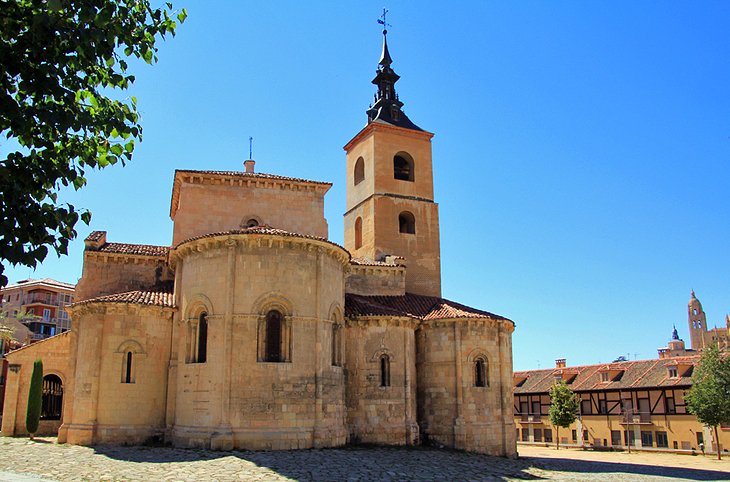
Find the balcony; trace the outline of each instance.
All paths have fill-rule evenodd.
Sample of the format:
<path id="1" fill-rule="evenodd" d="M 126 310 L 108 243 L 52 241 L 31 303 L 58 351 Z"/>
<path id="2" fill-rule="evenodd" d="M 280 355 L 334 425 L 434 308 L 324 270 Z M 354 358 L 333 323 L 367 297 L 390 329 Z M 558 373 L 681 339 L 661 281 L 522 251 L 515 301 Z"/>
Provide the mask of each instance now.
<path id="1" fill-rule="evenodd" d="M 531 414 L 527 413 L 529 414 L 520 414 L 521 420 L 519 420 L 523 423 L 530 423 L 537 424 L 542 423 L 541 416 L 540 414 Z"/>
<path id="2" fill-rule="evenodd" d="M 653 423 L 652 421 L 651 412 L 630 412 L 628 413 L 622 413 L 620 423 L 622 425 L 649 425 Z"/>
<path id="3" fill-rule="evenodd" d="M 47 305 L 60 306 L 62 301 L 58 296 L 54 294 L 44 293 L 30 293 L 24 297 L 23 303 L 24 305 L 36 303 L 46 304 Z"/>

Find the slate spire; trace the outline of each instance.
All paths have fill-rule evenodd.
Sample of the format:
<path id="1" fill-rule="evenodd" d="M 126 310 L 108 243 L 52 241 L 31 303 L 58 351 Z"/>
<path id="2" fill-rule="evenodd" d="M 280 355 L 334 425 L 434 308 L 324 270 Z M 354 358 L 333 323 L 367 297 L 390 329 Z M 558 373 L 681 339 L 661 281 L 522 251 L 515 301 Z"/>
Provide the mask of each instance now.
<path id="1" fill-rule="evenodd" d="M 367 111 L 368 123 L 375 122 L 379 122 L 415 130 L 422 130 L 412 122 L 408 118 L 402 110 L 403 103 L 400 101 L 395 89 L 395 84 L 401 77 L 390 67 L 393 61 L 388 49 L 387 38 L 387 29 L 383 28 L 383 45 L 381 57 L 376 71 L 376 75 L 372 82 L 377 86 L 377 92 L 374 98 L 374 102 Z"/>

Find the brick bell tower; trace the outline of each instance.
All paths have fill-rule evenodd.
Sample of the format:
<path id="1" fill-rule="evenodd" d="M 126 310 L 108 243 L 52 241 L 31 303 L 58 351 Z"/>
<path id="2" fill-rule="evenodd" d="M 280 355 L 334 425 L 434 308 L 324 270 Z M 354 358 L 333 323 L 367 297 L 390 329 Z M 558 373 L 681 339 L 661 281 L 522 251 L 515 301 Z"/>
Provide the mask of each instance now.
<path id="1" fill-rule="evenodd" d="M 699 350 L 704 348 L 707 329 L 705 313 L 700 302 L 697 298 L 693 289 L 691 292 L 691 297 L 688 303 L 688 321 L 691 343 L 691 348 L 694 350 Z"/>
<path id="2" fill-rule="evenodd" d="M 391 67 L 392 62 L 387 43 L 387 30 L 383 30 L 383 50 L 373 82 L 377 87 L 374 102 L 367 112 L 367 124 L 344 148 L 346 152 L 347 180 L 346 212 L 344 216 L 344 244 L 354 258 L 363 258 L 374 261 L 381 261 L 388 255 L 405 257 L 407 292 L 441 297 L 439 224 L 438 205 L 434 202 L 431 139 L 434 135 L 415 125 L 402 110 L 403 104 L 396 93 L 395 84 L 400 78 Z"/>

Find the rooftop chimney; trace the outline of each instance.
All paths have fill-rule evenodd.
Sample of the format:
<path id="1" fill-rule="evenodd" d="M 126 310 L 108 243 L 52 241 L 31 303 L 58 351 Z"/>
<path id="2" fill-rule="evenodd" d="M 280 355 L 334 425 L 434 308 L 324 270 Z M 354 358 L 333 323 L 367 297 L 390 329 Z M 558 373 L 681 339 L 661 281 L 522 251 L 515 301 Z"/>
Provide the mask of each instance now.
<path id="1" fill-rule="evenodd" d="M 566 359 L 564 358 L 560 358 L 555 360 L 556 366 L 556 368 L 565 368 L 566 366 Z"/>
<path id="2" fill-rule="evenodd" d="M 254 169 L 255 161 L 251 159 L 244 161 L 245 171 L 247 173 L 254 173 Z"/>

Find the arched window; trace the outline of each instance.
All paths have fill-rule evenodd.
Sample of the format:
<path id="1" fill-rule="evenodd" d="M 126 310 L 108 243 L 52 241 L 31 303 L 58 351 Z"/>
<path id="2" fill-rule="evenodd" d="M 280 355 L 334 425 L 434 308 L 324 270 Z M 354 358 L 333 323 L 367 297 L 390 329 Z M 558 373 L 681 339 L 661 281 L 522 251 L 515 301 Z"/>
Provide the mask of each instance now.
<path id="1" fill-rule="evenodd" d="M 358 217 L 355 222 L 355 249 L 359 249 L 362 245 L 362 218 Z"/>
<path id="2" fill-rule="evenodd" d="M 354 172 L 354 185 L 356 185 L 363 181 L 365 176 L 364 167 L 364 161 L 362 157 L 359 157 L 355 163 Z"/>
<path id="3" fill-rule="evenodd" d="M 412 158 L 405 153 L 400 153 L 395 155 L 393 159 L 394 171 L 394 179 L 408 181 L 414 182 L 414 164 Z"/>
<path id="4" fill-rule="evenodd" d="M 62 380 L 56 375 L 50 374 L 43 377 L 42 407 L 41 412 L 41 420 L 60 420 L 62 412 L 63 393 Z"/>
<path id="5" fill-rule="evenodd" d="M 191 321 L 188 327 L 188 350 L 187 363 L 205 363 L 207 359 L 208 318 L 208 314 L 206 312 L 202 312 L 195 321 Z"/>
<path id="6" fill-rule="evenodd" d="M 380 387 L 390 387 L 390 359 L 387 354 L 383 354 L 380 358 Z"/>
<path id="7" fill-rule="evenodd" d="M 129 351 L 124 355 L 123 370 L 123 376 L 122 383 L 134 383 L 133 373 L 132 369 L 133 369 L 133 351 Z"/>
<path id="8" fill-rule="evenodd" d="M 487 363 L 486 359 L 483 357 L 478 357 L 474 362 L 474 387 L 485 387 L 489 386 L 488 378 Z"/>
<path id="9" fill-rule="evenodd" d="M 276 310 L 272 310 L 267 313 L 266 318 L 266 337 L 265 335 L 266 344 L 265 361 L 270 362 L 279 362 L 284 361 L 282 357 L 282 314 Z"/>
<path id="10" fill-rule="evenodd" d="M 405 211 L 399 214 L 399 232 L 409 234 L 415 234 L 415 219 L 413 214 L 407 211 Z"/>
<path id="11" fill-rule="evenodd" d="M 248 220 L 247 220 L 244 227 L 249 228 L 260 226 L 258 220 L 252 218 Z"/>
<path id="12" fill-rule="evenodd" d="M 199 317 L 197 339 L 197 363 L 205 363 L 207 360 L 207 348 L 208 320 L 207 313 L 203 312 Z"/>
<path id="13" fill-rule="evenodd" d="M 336 323 L 332 323 L 332 366 L 342 366 L 342 349 L 341 345 L 342 341 L 341 338 L 342 326 Z"/>

